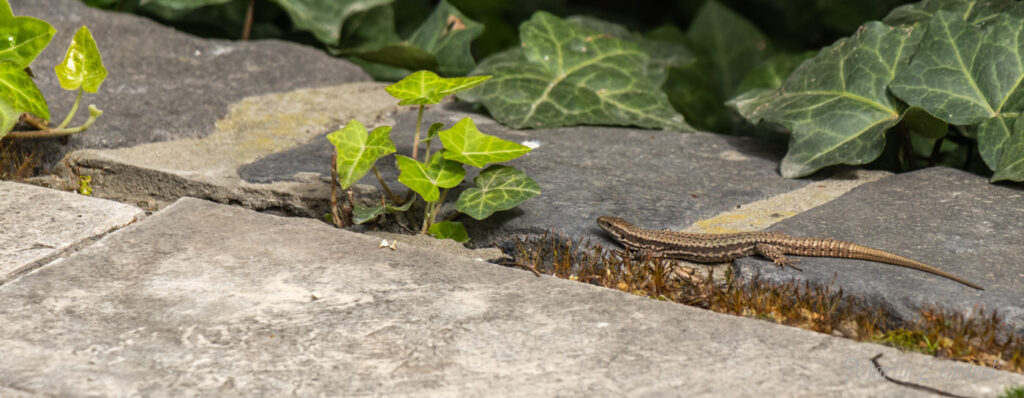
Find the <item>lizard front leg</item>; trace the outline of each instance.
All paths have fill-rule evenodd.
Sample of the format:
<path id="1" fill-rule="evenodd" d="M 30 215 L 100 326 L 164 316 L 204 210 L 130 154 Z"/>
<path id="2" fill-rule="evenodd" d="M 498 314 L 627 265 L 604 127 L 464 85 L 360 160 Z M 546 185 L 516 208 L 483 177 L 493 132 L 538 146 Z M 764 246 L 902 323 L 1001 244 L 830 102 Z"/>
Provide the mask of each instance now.
<path id="1" fill-rule="evenodd" d="M 796 259 L 787 258 L 780 247 L 778 246 L 765 243 L 757 243 L 755 246 L 755 253 L 763 257 L 771 260 L 776 264 L 784 268 L 788 266 L 802 272 L 801 268 L 794 266 L 800 260 Z"/>

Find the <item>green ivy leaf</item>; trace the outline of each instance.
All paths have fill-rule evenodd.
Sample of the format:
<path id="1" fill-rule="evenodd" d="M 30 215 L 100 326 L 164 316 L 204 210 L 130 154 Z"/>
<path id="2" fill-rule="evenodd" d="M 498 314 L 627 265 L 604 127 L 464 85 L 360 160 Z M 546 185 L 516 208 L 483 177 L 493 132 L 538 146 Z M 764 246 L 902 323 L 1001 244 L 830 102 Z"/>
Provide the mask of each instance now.
<path id="1" fill-rule="evenodd" d="M 905 66 L 921 36 L 919 31 L 911 28 L 892 28 L 879 22 L 869 22 L 861 27 L 856 34 L 821 50 L 817 56 L 801 64 L 785 82 L 772 99 L 752 112 L 751 117 L 781 124 L 792 131 L 788 151 L 780 166 L 782 175 L 787 178 L 806 176 L 824 167 L 839 164 L 864 164 L 876 159 L 885 147 L 884 132 L 899 120 L 898 102 L 885 89 L 898 71 Z"/>
<path id="2" fill-rule="evenodd" d="M 344 128 L 328 134 L 327 139 L 335 146 L 337 153 L 337 173 L 339 177 L 339 185 L 346 189 L 364 176 L 379 158 L 396 151 L 395 147 L 389 136 L 391 130 L 391 126 L 381 126 L 368 133 L 365 126 L 353 118 Z"/>
<path id="3" fill-rule="evenodd" d="M 767 47 L 767 39 L 754 25 L 738 14 L 714 0 L 706 2 L 696 16 L 687 32 L 687 36 L 694 50 L 709 60 L 713 71 L 711 76 L 720 98 L 727 98 L 733 95 L 735 91 L 749 71 L 760 63 Z"/>
<path id="4" fill-rule="evenodd" d="M 948 131 L 948 123 L 941 119 L 936 118 L 920 107 L 910 107 L 901 113 L 900 122 L 913 132 L 923 137 L 934 140 L 944 137 Z"/>
<path id="5" fill-rule="evenodd" d="M 77 90 L 80 86 L 85 92 L 96 93 L 107 75 L 107 71 L 102 62 L 100 53 L 90 31 L 86 26 L 82 26 L 76 33 L 62 63 L 54 67 L 61 86 L 64 90 Z"/>
<path id="6" fill-rule="evenodd" d="M 0 139 L 7 135 L 13 128 L 16 124 L 22 112 L 16 110 L 4 101 L 0 101 Z"/>
<path id="7" fill-rule="evenodd" d="M 7 0 L 0 0 L 0 69 L 25 69 L 49 43 L 56 31 L 49 23 L 35 18 L 24 16 L 15 17 Z"/>
<path id="8" fill-rule="evenodd" d="M 426 105 L 439 103 L 443 97 L 476 86 L 491 78 L 491 76 L 479 76 L 455 78 L 443 78 L 430 71 L 418 71 L 395 83 L 386 87 L 386 91 L 394 97 L 400 99 L 399 105 Z"/>
<path id="9" fill-rule="evenodd" d="M 1009 10 L 1016 5 L 1017 0 L 925 0 L 915 3 L 903 5 L 895 8 L 882 20 L 889 25 L 904 24 L 909 25 L 926 22 L 932 19 L 935 13 L 942 11 L 948 11 L 958 15 L 965 21 L 972 23 L 978 23 L 983 22 L 997 15 L 1001 12 Z"/>
<path id="10" fill-rule="evenodd" d="M 28 73 L 23 69 L 4 67 L 6 63 L 0 63 L 0 103 L 4 104 L 7 112 L 0 112 L 0 127 L 6 127 L 0 131 L 0 136 L 6 135 L 14 125 L 22 113 L 27 112 L 46 119 L 50 117 L 46 101 Z"/>
<path id="11" fill-rule="evenodd" d="M 439 239 L 449 239 L 454 240 L 460 243 L 464 243 L 469 241 L 468 233 L 461 222 L 453 221 L 441 221 L 430 226 L 428 233 L 432 236 Z"/>
<path id="12" fill-rule="evenodd" d="M 813 57 L 818 53 L 815 51 L 809 51 L 796 54 L 785 53 L 777 54 L 766 59 L 748 73 L 741 82 L 736 91 L 742 93 L 726 101 L 726 106 L 733 109 L 752 124 L 757 124 L 761 120 L 754 116 L 754 111 L 763 105 L 771 101 L 775 94 L 775 90 L 779 88 L 793 71 L 804 61 Z"/>
<path id="13" fill-rule="evenodd" d="M 7 0 L 0 0 L 0 138 L 6 136 L 17 122 L 22 113 L 30 113 L 45 119 L 50 117 L 48 107 L 44 98 L 32 79 L 26 68 L 48 44 L 55 32 L 54 28 L 44 21 L 30 17 L 15 17 Z"/>
<path id="14" fill-rule="evenodd" d="M 390 203 L 386 204 L 377 204 L 369 206 L 364 206 L 357 203 L 354 204 L 352 213 L 353 223 L 360 224 L 373 220 L 378 216 L 385 213 L 392 213 L 408 211 L 414 201 L 410 200 L 401 206 L 394 206 Z"/>
<path id="15" fill-rule="evenodd" d="M 455 205 L 457 210 L 478 220 L 482 220 L 497 211 L 510 209 L 522 202 L 541 193 L 541 189 L 535 181 L 519 170 L 509 166 L 492 165 L 481 172 L 474 180 L 477 187 L 467 189 L 460 196 Z"/>
<path id="16" fill-rule="evenodd" d="M 482 103 L 501 124 L 516 128 L 544 128 L 583 124 L 626 125 L 687 131 L 694 130 L 671 107 L 664 93 L 657 88 L 647 70 L 649 58 L 636 44 L 621 40 L 563 20 L 543 11 L 537 11 L 531 19 L 520 26 L 521 47 L 495 54 L 480 63 L 472 74 L 490 74 L 496 77 L 475 89 L 460 94 L 459 98 Z"/>
<path id="17" fill-rule="evenodd" d="M 305 30 L 311 32 L 319 41 L 329 45 L 338 45 L 342 29 L 348 18 L 357 13 L 394 2 L 394 0 L 274 0 L 290 17 L 292 22 L 297 29 Z"/>
<path id="18" fill-rule="evenodd" d="M 445 125 L 442 123 L 432 123 L 428 130 L 426 139 L 421 140 L 425 143 L 430 143 L 438 134 Z"/>
<path id="19" fill-rule="evenodd" d="M 394 13 L 391 6 L 380 7 L 352 17 L 353 23 L 357 25 L 351 32 L 346 31 L 341 48 L 331 50 L 337 54 L 355 56 L 367 61 L 381 65 L 389 65 L 407 70 L 402 76 L 409 74 L 409 70 L 432 70 L 447 76 L 462 76 L 468 74 L 476 64 L 470 50 L 470 43 L 483 32 L 483 25 L 467 17 L 446 1 L 442 0 L 434 10 L 407 40 L 401 40 L 395 31 L 394 20 Z"/>
<path id="20" fill-rule="evenodd" d="M 999 157 L 999 163 L 991 180 L 993 182 L 1005 180 L 1015 181 L 1019 182 L 1024 180 L 1024 113 L 1016 118 L 1012 134 L 1009 137 L 1001 146 L 1002 150 Z"/>
<path id="21" fill-rule="evenodd" d="M 755 89 L 776 89 L 780 87 L 794 70 L 802 63 L 806 60 L 812 58 L 817 55 L 817 51 L 806 51 L 799 53 L 781 53 L 773 55 L 765 59 L 746 74 L 740 82 L 735 92 L 742 93 Z"/>
<path id="22" fill-rule="evenodd" d="M 484 25 L 468 18 L 457 9 L 446 1 L 442 0 L 434 10 L 413 34 L 409 37 L 408 42 L 415 47 L 421 48 L 436 56 L 436 61 L 438 66 L 437 73 L 448 76 L 463 76 L 469 73 L 475 66 L 475 62 L 470 50 L 471 41 L 483 33 Z"/>
<path id="23" fill-rule="evenodd" d="M 482 133 L 477 128 L 471 118 L 466 117 L 450 128 L 439 132 L 440 138 L 446 150 L 441 153 L 447 159 L 480 168 L 489 163 L 497 163 L 517 158 L 531 150 L 531 148 Z"/>
<path id="24" fill-rule="evenodd" d="M 935 116 L 955 125 L 979 125 L 978 132 L 979 150 L 986 165 L 998 172 L 1001 162 L 1002 145 L 1010 138 L 1009 118 L 1016 118 L 1018 112 L 1024 109 L 1024 7 L 1019 7 L 1010 13 L 1004 13 L 988 19 L 981 25 L 976 26 L 962 20 L 961 15 L 946 11 L 937 11 L 928 23 L 928 29 L 912 62 L 892 83 L 891 89 L 894 94 L 912 106 L 919 106 Z"/>
<path id="25" fill-rule="evenodd" d="M 669 68 L 684 66 L 695 62 L 695 58 L 691 51 L 683 44 L 669 40 L 664 40 L 648 37 L 628 30 L 625 26 L 588 16 L 571 16 L 567 21 L 589 29 L 637 44 L 649 57 L 647 71 L 652 84 L 657 87 L 661 86 L 666 80 Z M 655 34 L 661 35 L 667 28 L 663 28 Z"/>
<path id="26" fill-rule="evenodd" d="M 724 103 L 729 98 L 735 95 L 742 80 L 760 61 L 766 52 L 767 41 L 764 35 L 746 19 L 715 1 L 708 1 L 698 12 L 684 37 L 697 58 L 692 62 L 670 69 L 664 88 L 673 106 L 683 114 L 688 122 L 700 129 L 724 132 L 729 131 L 733 121 Z"/>
<path id="27" fill-rule="evenodd" d="M 426 165 L 407 156 L 396 155 L 397 164 L 400 171 L 398 181 L 416 192 L 427 202 L 436 202 L 440 196 L 439 188 L 451 188 L 456 186 L 465 178 L 465 170 L 460 163 L 448 160 L 438 153 L 430 159 L 430 163 Z"/>

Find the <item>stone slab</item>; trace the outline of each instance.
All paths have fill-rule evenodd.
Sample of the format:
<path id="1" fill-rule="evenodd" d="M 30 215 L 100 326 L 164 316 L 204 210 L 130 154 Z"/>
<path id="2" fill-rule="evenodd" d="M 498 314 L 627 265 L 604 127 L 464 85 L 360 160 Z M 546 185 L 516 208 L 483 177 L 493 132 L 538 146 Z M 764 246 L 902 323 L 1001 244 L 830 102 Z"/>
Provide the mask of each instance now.
<path id="1" fill-rule="evenodd" d="M 802 258 L 803 272 L 780 268 L 765 260 L 751 257 L 738 260 L 735 264 L 737 275 L 747 277 L 757 274 L 773 280 L 795 279 L 826 283 L 833 281 L 847 293 L 873 299 L 904 319 L 915 318 L 917 308 L 933 303 L 958 311 L 971 312 L 977 305 L 989 310 L 998 310 L 1020 333 L 1024 333 L 1024 300 L 1020 292 L 1024 282 L 1024 245 L 1024 192 L 1019 187 L 991 184 L 983 177 L 950 168 L 931 168 L 913 172 L 896 175 L 856 188 L 838 199 L 780 222 L 771 228 L 791 235 L 835 238 L 854 242 L 908 257 L 959 276 L 982 286 L 986 291 L 977 291 L 950 280 L 922 272 L 890 265 L 864 261 L 823 258 Z"/>
<path id="2" fill-rule="evenodd" d="M 878 379 L 868 359 L 882 352 L 882 364 L 901 378 L 962 395 L 995 395 L 1007 386 L 1024 384 L 1023 376 L 842 339 L 747 318 L 733 317 L 530 273 L 411 247 L 395 251 L 377 248 L 378 239 L 338 230 L 313 220 L 279 217 L 187 198 L 74 254 L 0 287 L 0 388 L 31 394 L 69 396 L 310 396 L 393 395 L 666 396 L 926 396 L 921 392 Z"/>
<path id="3" fill-rule="evenodd" d="M 0 285 L 20 275 L 81 247 L 112 231 L 134 222 L 144 217 L 144 212 L 138 208 L 107 200 L 93 198 L 77 194 L 0 180 L 0 237 Z"/>
<path id="4" fill-rule="evenodd" d="M 184 196 L 196 197 L 284 214 L 319 218 L 328 211 L 330 187 L 330 158 L 333 148 L 325 137 L 327 133 L 341 127 L 352 119 L 358 119 L 372 125 L 384 120 L 397 109 L 396 101 L 384 91 L 385 83 L 363 82 L 296 90 L 249 97 L 229 106 L 226 115 L 211 128 L 213 132 L 209 136 L 143 144 L 125 148 L 77 150 L 67 156 L 82 175 L 90 175 L 95 195 L 130 203 L 156 210 Z M 318 143 L 325 153 L 322 173 L 295 172 L 293 180 L 267 183 L 251 183 L 239 178 L 239 167 L 297 147 L 307 147 L 310 142 Z"/>
<path id="5" fill-rule="evenodd" d="M 10 0 L 15 16 L 31 16 L 46 20 L 58 30 L 49 45 L 32 64 L 37 84 L 49 103 L 53 120 L 61 121 L 73 103 L 75 95 L 60 88 L 52 69 L 62 61 L 71 38 L 79 27 L 87 25 L 95 38 L 109 74 L 98 93 L 85 95 L 74 126 L 87 119 L 86 105 L 94 103 L 105 112 L 89 131 L 71 136 L 66 146 L 56 139 L 34 141 L 47 156 L 48 164 L 57 161 L 69 150 L 85 148 L 114 148 L 175 139 L 204 137 L 214 133 L 214 123 L 228 114 L 228 106 L 251 96 L 371 80 L 368 74 L 352 63 L 327 55 L 324 51 L 307 46 L 275 40 L 264 40 L 247 42 L 198 38 L 139 16 L 93 9 L 76 0 Z"/>

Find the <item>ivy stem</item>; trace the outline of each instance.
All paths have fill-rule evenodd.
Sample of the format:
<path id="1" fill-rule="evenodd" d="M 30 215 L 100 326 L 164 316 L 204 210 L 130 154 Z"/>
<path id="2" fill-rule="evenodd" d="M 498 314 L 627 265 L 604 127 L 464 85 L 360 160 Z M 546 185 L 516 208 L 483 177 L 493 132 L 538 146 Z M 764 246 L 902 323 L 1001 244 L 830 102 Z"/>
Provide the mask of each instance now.
<path id="1" fill-rule="evenodd" d="M 940 138 L 935 141 L 932 148 L 931 153 L 928 159 L 928 167 L 934 167 L 937 163 L 941 153 L 941 148 L 943 143 L 945 139 L 944 138 Z"/>
<path id="2" fill-rule="evenodd" d="M 431 144 L 433 140 L 429 138 L 426 142 L 425 155 L 424 162 L 425 164 L 429 164 L 431 156 Z"/>
<path id="3" fill-rule="evenodd" d="M 81 126 L 73 128 L 55 129 L 51 129 L 36 131 L 12 131 L 5 136 L 10 138 L 23 139 L 46 138 L 64 136 L 70 135 L 84 131 L 90 127 L 103 112 L 95 107 L 93 104 L 89 106 L 90 115 L 89 119 Z"/>
<path id="4" fill-rule="evenodd" d="M 371 167 L 376 177 L 389 198 L 397 205 L 401 206 L 404 202 L 402 199 L 394 194 L 386 183 L 381 174 L 377 168 L 375 164 Z"/>
<path id="5" fill-rule="evenodd" d="M 914 154 L 912 142 L 909 129 L 905 127 L 900 127 L 899 129 L 903 139 L 903 150 L 906 163 L 906 170 L 915 170 Z"/>
<path id="6" fill-rule="evenodd" d="M 418 153 L 418 147 L 420 140 L 421 126 L 424 109 L 424 105 L 419 105 L 418 110 L 416 123 L 415 128 L 414 141 L 412 149 L 412 158 L 416 160 Z"/>
<path id="7" fill-rule="evenodd" d="M 447 194 L 449 190 L 448 188 L 444 188 L 441 193 L 440 197 L 435 208 L 431 214 L 431 224 L 436 223 L 436 217 L 440 212 L 444 202 Z"/>
<path id="8" fill-rule="evenodd" d="M 55 128 L 57 129 L 64 129 L 71 121 L 76 113 L 83 94 L 84 89 L 80 87 L 77 91 L 76 99 L 69 113 L 60 125 Z"/>
<path id="9" fill-rule="evenodd" d="M 254 15 L 255 0 L 250 0 L 247 8 L 241 38 L 242 41 L 249 41 Z"/>
<path id="10" fill-rule="evenodd" d="M 432 218 L 432 211 L 434 207 L 433 202 L 427 202 L 424 211 L 424 217 L 421 229 L 421 234 L 427 234 L 430 225 L 429 223 Z"/>
<path id="11" fill-rule="evenodd" d="M 330 202 L 332 221 L 337 228 L 341 228 L 342 220 L 339 213 L 337 197 L 337 189 L 339 186 L 339 179 L 337 171 L 337 150 L 335 147 L 335 155 L 332 159 L 331 166 L 331 172 L 332 180 Z"/>
<path id="12" fill-rule="evenodd" d="M 461 212 L 457 211 L 453 211 L 453 212 L 443 219 L 442 221 L 452 221 L 460 215 L 462 214 Z"/>

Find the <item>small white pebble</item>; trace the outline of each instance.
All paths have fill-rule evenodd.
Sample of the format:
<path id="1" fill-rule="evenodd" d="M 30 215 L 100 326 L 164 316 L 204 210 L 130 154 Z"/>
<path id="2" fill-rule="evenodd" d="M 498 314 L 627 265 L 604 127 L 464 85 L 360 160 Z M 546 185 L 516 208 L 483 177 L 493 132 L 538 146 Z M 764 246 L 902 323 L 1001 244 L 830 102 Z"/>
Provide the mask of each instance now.
<path id="1" fill-rule="evenodd" d="M 609 326 L 609 323 L 605 322 L 600 322 L 595 325 L 599 328 L 603 328 Z"/>
<path id="2" fill-rule="evenodd" d="M 315 301 L 315 300 L 319 300 L 322 297 L 320 293 L 316 291 L 312 291 L 310 294 L 311 299 Z"/>
<path id="3" fill-rule="evenodd" d="M 378 247 L 381 248 L 389 247 L 390 246 L 389 242 L 385 239 L 383 240 L 382 240 Z"/>
<path id="4" fill-rule="evenodd" d="M 538 140 L 527 140 L 520 143 L 523 145 L 530 148 L 531 149 L 535 149 L 541 146 L 541 142 Z"/>

